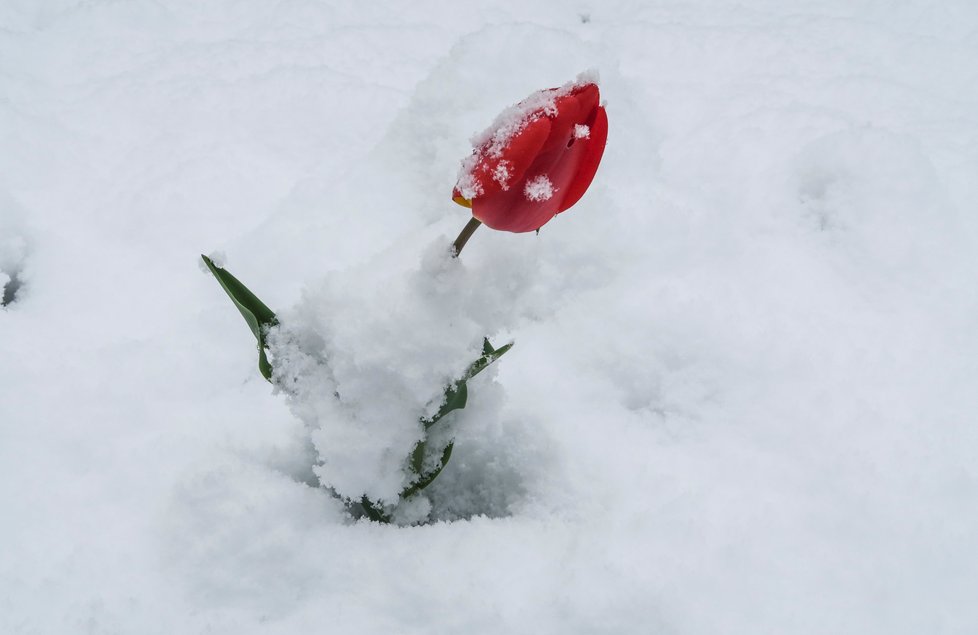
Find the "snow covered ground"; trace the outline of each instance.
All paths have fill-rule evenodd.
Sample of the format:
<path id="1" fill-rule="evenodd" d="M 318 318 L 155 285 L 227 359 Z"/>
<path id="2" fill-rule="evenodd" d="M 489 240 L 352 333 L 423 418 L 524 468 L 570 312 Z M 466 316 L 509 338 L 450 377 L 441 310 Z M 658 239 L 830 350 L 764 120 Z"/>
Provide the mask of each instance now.
<path id="1" fill-rule="evenodd" d="M 426 633 L 897 634 L 978 633 L 978 6 L 970 0 L 885 2 L 868 0 L 700 2 L 617 0 L 438 2 L 5 0 L 0 6 L 0 284 L 20 285 L 0 320 L 0 633 Z M 197 254 L 223 251 L 230 269 L 282 315 L 327 319 L 328 305 L 353 340 L 381 331 L 382 317 L 406 333 L 424 311 L 410 291 L 439 295 L 433 251 L 451 241 L 469 216 L 449 198 L 470 138 L 506 106 L 590 68 L 599 69 L 610 122 L 608 149 L 592 188 L 577 206 L 533 235 L 477 231 L 458 264 L 476 324 L 516 347 L 473 384 L 451 464 L 432 489 L 440 522 L 410 528 L 352 521 L 314 479 L 317 452 L 303 423 L 257 373 L 252 335 L 213 279 L 200 273 Z"/>

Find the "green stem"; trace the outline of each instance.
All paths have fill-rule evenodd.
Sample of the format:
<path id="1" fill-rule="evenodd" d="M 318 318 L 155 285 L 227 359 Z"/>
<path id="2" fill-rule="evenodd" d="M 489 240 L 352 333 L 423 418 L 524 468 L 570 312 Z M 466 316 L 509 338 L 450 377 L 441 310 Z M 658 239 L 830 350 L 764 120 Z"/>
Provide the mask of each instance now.
<path id="1" fill-rule="evenodd" d="M 481 224 L 481 221 L 473 217 L 466 225 L 453 243 L 452 257 L 458 257 L 470 237 Z"/>

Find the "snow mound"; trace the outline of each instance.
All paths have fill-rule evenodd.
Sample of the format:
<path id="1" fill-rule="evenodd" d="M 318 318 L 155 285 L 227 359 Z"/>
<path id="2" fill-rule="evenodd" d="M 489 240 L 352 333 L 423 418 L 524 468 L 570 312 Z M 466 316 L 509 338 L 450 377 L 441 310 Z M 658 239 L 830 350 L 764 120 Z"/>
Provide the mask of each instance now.
<path id="1" fill-rule="evenodd" d="M 393 503 L 408 484 L 406 460 L 422 433 L 420 419 L 432 417 L 440 407 L 445 390 L 481 355 L 484 337 L 497 340 L 526 315 L 526 301 L 519 291 L 528 289 L 532 271 L 503 267 L 493 272 L 475 270 L 450 255 L 447 239 L 441 238 L 411 263 L 413 246 L 408 244 L 359 266 L 336 273 L 307 287 L 298 306 L 279 315 L 282 326 L 272 329 L 269 339 L 275 382 L 287 394 L 292 411 L 309 427 L 320 460 L 315 470 L 323 485 L 354 501 L 365 495 L 373 501 Z M 446 430 L 446 444 L 453 434 L 452 420 L 464 417 L 464 410 L 445 419 L 433 431 Z"/>

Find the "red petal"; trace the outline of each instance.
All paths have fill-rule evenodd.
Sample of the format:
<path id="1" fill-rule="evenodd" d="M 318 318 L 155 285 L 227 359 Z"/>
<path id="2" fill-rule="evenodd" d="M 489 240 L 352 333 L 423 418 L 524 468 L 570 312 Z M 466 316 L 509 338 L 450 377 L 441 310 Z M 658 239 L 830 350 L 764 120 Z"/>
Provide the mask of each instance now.
<path id="1" fill-rule="evenodd" d="M 577 99 L 580 110 L 580 112 L 589 115 L 599 106 L 600 95 L 598 85 L 591 83 L 586 85 L 575 87 L 571 94 Z"/>
<path id="2" fill-rule="evenodd" d="M 511 186 L 518 184 L 523 178 L 527 170 L 536 158 L 551 132 L 552 123 L 546 118 L 542 117 L 529 123 L 524 130 L 513 137 L 503 152 L 500 162 L 504 160 L 510 163 L 506 166 L 509 174 L 507 185 Z"/>
<path id="3" fill-rule="evenodd" d="M 606 143 L 608 128 L 608 122 L 605 108 L 598 106 L 593 122 L 590 125 L 590 133 L 588 138 L 579 140 L 576 145 L 581 144 L 583 153 L 578 162 L 576 172 L 563 193 L 563 197 L 558 212 L 563 212 L 575 204 L 584 194 L 593 180 L 601 160 Z"/>
<path id="4" fill-rule="evenodd" d="M 479 149 L 480 158 L 478 164 L 472 171 L 472 177 L 481 190 L 473 199 L 494 195 L 519 182 L 526 170 L 535 158 L 548 137 L 551 125 L 548 119 L 544 117 L 528 123 L 525 128 L 511 138 L 498 156 L 489 156 L 491 141 Z M 453 197 L 460 194 L 457 185 Z M 502 176 L 504 170 L 506 178 L 496 178 Z"/>
<path id="5" fill-rule="evenodd" d="M 546 201 L 531 201 L 524 195 L 525 180 L 519 182 L 517 187 L 512 187 L 507 191 L 498 193 L 490 197 L 474 199 L 472 211 L 474 217 L 493 229 L 520 233 L 536 230 L 554 217 L 557 211 L 557 203 L 559 199 L 555 196 Z"/>
<path id="6" fill-rule="evenodd" d="M 560 159 L 560 153 L 551 152 L 538 157 L 527 170 L 522 179 L 505 191 L 473 201 L 473 216 L 493 229 L 515 232 L 527 232 L 536 230 L 554 217 L 557 213 L 561 198 L 559 190 L 555 187 L 554 195 L 550 199 L 537 201 L 528 199 L 525 192 L 527 180 L 543 174 L 551 178 L 555 161 Z"/>
<path id="7" fill-rule="evenodd" d="M 558 149 L 562 150 L 566 148 L 566 144 L 573 132 L 575 125 L 582 122 L 587 115 L 589 111 L 581 111 L 576 97 L 570 94 L 559 98 L 555 101 L 556 113 L 551 120 L 550 134 L 540 153 L 546 153 Z"/>
<path id="8" fill-rule="evenodd" d="M 484 191 L 472 200 L 473 216 L 493 229 L 515 232 L 529 232 L 537 229 L 580 199 L 592 181 L 603 153 L 607 135 L 607 115 L 599 104 L 599 89 L 594 83 L 575 88 L 555 101 L 556 113 L 552 116 L 540 116 L 510 140 L 499 156 L 488 157 L 489 143 L 479 149 L 480 162 L 471 174 Z M 538 202 L 528 199 L 524 191 L 527 181 L 542 175 L 549 179 L 553 187 L 553 197 Z M 504 160 L 506 164 L 508 189 L 504 190 L 495 177 L 497 169 Z M 590 131 L 588 138 L 576 139 L 574 133 L 577 124 L 588 124 Z"/>

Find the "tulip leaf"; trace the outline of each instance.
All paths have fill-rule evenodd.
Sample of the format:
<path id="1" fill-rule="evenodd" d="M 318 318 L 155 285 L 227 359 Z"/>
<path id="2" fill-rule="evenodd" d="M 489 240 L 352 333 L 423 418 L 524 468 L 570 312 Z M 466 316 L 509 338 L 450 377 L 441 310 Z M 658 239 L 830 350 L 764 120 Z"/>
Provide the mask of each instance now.
<path id="1" fill-rule="evenodd" d="M 467 385 L 465 380 L 460 380 L 448 388 L 445 393 L 443 402 L 437 413 L 429 419 L 422 420 L 426 430 L 436 423 L 450 412 L 455 410 L 464 408 L 467 402 Z"/>
<path id="2" fill-rule="evenodd" d="M 452 411 L 466 407 L 468 393 L 467 380 L 475 376 L 512 348 L 512 342 L 497 349 L 492 346 L 488 339 L 484 339 L 483 355 L 467 368 L 462 378 L 446 388 L 442 404 L 435 415 L 421 420 L 426 431 Z M 410 469 L 418 480 L 403 490 L 400 497 L 403 501 L 428 487 L 441 473 L 451 458 L 455 441 L 450 441 L 443 450 L 437 466 L 429 472 L 424 473 L 424 461 L 427 451 L 427 438 L 422 438 L 414 447 L 408 461 Z M 348 503 L 351 512 L 356 516 L 365 516 L 377 522 L 389 523 L 391 518 L 364 496 L 359 503 Z"/>
<path id="3" fill-rule="evenodd" d="M 372 521 L 384 523 L 390 523 L 390 517 L 381 510 L 376 507 L 365 495 L 358 504 L 365 515 Z"/>
<path id="4" fill-rule="evenodd" d="M 493 348 L 488 339 L 484 339 L 483 350 L 483 355 L 467 368 L 461 379 L 446 389 L 442 404 L 438 412 L 432 418 L 422 420 L 426 429 L 430 427 L 443 417 L 453 410 L 464 408 L 467 402 L 467 386 L 466 381 L 479 373 L 512 348 L 513 341 L 497 349 Z"/>
<path id="5" fill-rule="evenodd" d="M 421 474 L 423 467 L 423 462 L 426 446 L 426 441 L 423 439 L 416 443 L 415 447 L 411 455 L 410 464 L 412 471 L 416 474 Z"/>
<path id="6" fill-rule="evenodd" d="M 467 380 L 479 373 L 504 354 L 513 346 L 512 342 L 497 349 L 492 346 L 488 339 L 484 339 L 483 355 L 465 371 L 463 378 L 446 388 L 443 401 L 437 413 L 429 418 L 421 419 L 426 431 L 452 411 L 465 408 L 468 395 Z M 422 439 L 414 447 L 409 462 L 412 472 L 422 478 L 402 493 L 402 500 L 426 488 L 440 473 L 450 459 L 453 446 L 453 442 L 446 446 L 438 466 L 431 472 L 423 475 L 423 464 L 427 449 L 426 439 Z"/>
<path id="7" fill-rule="evenodd" d="M 420 491 L 424 489 L 434 481 L 444 468 L 450 459 L 452 453 L 454 442 L 450 442 L 443 451 L 439 464 L 435 469 L 412 486 L 408 488 L 401 494 L 401 498 L 405 500 Z"/>
<path id="8" fill-rule="evenodd" d="M 202 259 L 242 315 L 256 339 L 259 355 L 259 371 L 266 380 L 271 380 L 272 368 L 267 358 L 265 340 L 267 329 L 278 324 L 275 314 L 266 305 L 235 277 L 206 256 L 202 255 Z"/>
<path id="9" fill-rule="evenodd" d="M 497 349 L 493 348 L 488 339 L 484 339 L 483 356 L 481 357 L 468 368 L 463 379 L 470 379 L 479 373 L 512 348 L 515 342 L 511 342 Z"/>

